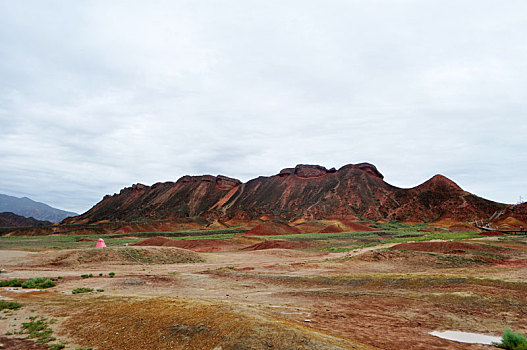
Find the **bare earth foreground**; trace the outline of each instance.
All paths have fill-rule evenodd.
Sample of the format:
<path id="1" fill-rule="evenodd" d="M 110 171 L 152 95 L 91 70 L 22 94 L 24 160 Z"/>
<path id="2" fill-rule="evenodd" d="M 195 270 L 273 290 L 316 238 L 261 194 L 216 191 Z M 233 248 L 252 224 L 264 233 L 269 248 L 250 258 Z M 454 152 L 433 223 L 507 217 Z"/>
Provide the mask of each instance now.
<path id="1" fill-rule="evenodd" d="M 428 332 L 436 330 L 456 330 L 501 336 L 506 326 L 518 332 L 527 332 L 527 240 L 526 236 L 473 237 L 454 241 L 432 240 L 412 243 L 407 240 L 397 242 L 378 235 L 372 244 L 358 246 L 352 241 L 346 246 L 346 235 L 335 234 L 339 249 L 318 249 L 320 242 L 286 238 L 231 238 L 224 240 L 227 248 L 221 249 L 221 241 L 214 242 L 217 251 L 204 252 L 203 244 L 196 244 L 192 250 L 175 247 L 126 246 L 117 242 L 108 248 L 95 249 L 93 241 L 82 242 L 70 249 L 29 249 L 27 239 L 0 246 L 0 280 L 23 279 L 40 276 L 58 279 L 55 287 L 39 291 L 0 287 L 0 301 L 15 301 L 23 305 L 19 310 L 2 310 L 0 322 L 0 349 L 45 349 L 19 334 L 23 323 L 45 316 L 57 340 L 50 342 L 66 344 L 66 349 L 90 348 L 97 349 L 429 349 L 493 349 L 490 345 L 465 344 L 430 336 Z M 77 288 L 92 288 L 93 292 L 71 294 Z M 287 246 L 295 249 L 263 249 L 275 246 Z"/>

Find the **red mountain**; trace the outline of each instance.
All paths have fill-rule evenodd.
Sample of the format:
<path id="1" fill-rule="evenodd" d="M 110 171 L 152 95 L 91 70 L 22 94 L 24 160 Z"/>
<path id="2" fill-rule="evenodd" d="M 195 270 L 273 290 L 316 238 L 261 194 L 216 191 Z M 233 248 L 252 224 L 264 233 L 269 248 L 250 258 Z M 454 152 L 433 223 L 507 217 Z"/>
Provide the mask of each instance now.
<path id="1" fill-rule="evenodd" d="M 32 217 L 29 218 L 17 215 L 11 212 L 0 212 L 0 227 L 32 227 L 51 226 L 53 223 L 49 221 L 44 221 L 38 220 Z"/>
<path id="2" fill-rule="evenodd" d="M 223 176 L 185 176 L 174 182 L 157 183 L 151 186 L 139 184 L 121 190 L 119 194 L 109 195 L 84 214 L 63 220 L 63 223 L 91 223 L 103 221 L 124 221 L 174 219 L 192 217 L 201 217 L 209 221 L 244 220 L 254 220 L 263 216 L 288 221 L 304 218 L 309 219 L 339 219 L 352 220 L 360 218 L 372 220 L 387 219 L 431 222 L 441 218 L 452 218 L 458 221 L 465 221 L 487 219 L 497 212 L 505 210 L 506 205 L 483 199 L 463 190 L 452 181 L 439 174 L 419 186 L 408 189 L 397 188 L 385 182 L 381 173 L 371 163 L 349 164 L 337 170 L 315 165 L 302 165 L 284 169 L 274 176 L 256 178 L 245 183 Z"/>

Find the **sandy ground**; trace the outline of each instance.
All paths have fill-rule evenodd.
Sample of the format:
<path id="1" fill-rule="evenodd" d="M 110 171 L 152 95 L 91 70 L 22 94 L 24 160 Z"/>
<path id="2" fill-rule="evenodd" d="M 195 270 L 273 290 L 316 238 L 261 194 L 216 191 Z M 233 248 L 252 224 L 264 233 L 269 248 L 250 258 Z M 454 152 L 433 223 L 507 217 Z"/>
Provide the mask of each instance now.
<path id="1" fill-rule="evenodd" d="M 0 300 L 16 300 L 25 307 L 3 315 L 0 324 L 1 344 L 8 344 L 24 336 L 14 334 L 31 315 L 57 319 L 52 327 L 57 340 L 65 344 L 67 349 L 90 347 L 97 349 L 370 349 L 492 349 L 492 346 L 464 344 L 431 336 L 427 333 L 434 330 L 455 330 L 500 335 L 506 326 L 521 332 L 527 332 L 527 272 L 521 262 L 527 258 L 527 244 L 522 241 L 499 243 L 493 238 L 480 241 L 494 248 L 481 248 L 483 255 L 474 256 L 457 248 L 473 249 L 473 245 L 437 244 L 419 244 L 414 252 L 408 244 L 401 249 L 390 249 L 394 244 L 366 248 L 344 253 L 330 253 L 281 249 L 196 253 L 202 261 L 193 263 L 161 264 L 122 259 L 113 253 L 98 257 L 93 248 L 78 250 L 52 250 L 37 253 L 11 250 L 0 251 L 1 279 L 61 276 L 56 286 L 45 291 L 26 292 L 0 287 Z M 72 295 L 72 290 L 82 287 L 105 291 Z M 160 248 L 137 247 L 156 255 Z M 19 343 L 19 349 L 31 349 L 30 345 Z M 80 275 L 92 273 L 93 277 L 84 279 Z"/>

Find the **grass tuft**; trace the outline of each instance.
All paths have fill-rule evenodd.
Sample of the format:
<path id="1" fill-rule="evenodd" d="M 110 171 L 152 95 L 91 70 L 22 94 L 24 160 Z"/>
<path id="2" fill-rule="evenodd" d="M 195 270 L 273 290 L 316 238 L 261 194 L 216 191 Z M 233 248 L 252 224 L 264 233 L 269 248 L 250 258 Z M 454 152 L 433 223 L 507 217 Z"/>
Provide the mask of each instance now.
<path id="1" fill-rule="evenodd" d="M 0 287 L 20 287 L 28 289 L 44 289 L 52 287 L 56 285 L 51 279 L 47 278 L 39 277 L 34 278 L 30 278 L 26 281 L 16 279 L 0 281 Z"/>
<path id="2" fill-rule="evenodd" d="M 4 309 L 11 310 L 17 310 L 21 308 L 22 306 L 23 305 L 17 302 L 9 302 L 0 300 L 0 310 L 6 310 Z"/>
<path id="3" fill-rule="evenodd" d="M 37 339 L 36 344 L 43 344 L 48 343 L 55 340 L 56 338 L 51 336 L 53 330 L 49 326 L 46 318 L 41 317 L 38 319 L 34 317 L 30 317 L 30 322 L 22 323 L 22 333 L 28 334 L 27 338 L 32 339 Z"/>
<path id="4" fill-rule="evenodd" d="M 83 287 L 81 288 L 77 288 L 72 291 L 72 294 L 89 293 L 94 291 L 93 290 L 92 288 L 87 288 Z"/>
<path id="5" fill-rule="evenodd" d="M 510 350 L 527 350 L 527 338 L 522 334 L 514 332 L 507 327 L 504 332 L 502 338 L 502 343 L 495 343 L 494 345 L 500 348 Z"/>

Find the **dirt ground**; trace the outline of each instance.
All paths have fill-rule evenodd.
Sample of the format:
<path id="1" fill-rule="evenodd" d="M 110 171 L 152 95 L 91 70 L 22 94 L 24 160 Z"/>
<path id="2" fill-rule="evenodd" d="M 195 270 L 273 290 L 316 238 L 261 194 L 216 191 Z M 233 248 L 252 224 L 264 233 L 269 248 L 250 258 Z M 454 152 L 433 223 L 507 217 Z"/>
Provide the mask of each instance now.
<path id="1" fill-rule="evenodd" d="M 38 252 L 15 250 L 0 250 L 0 280 L 36 277 L 60 277 L 56 286 L 42 291 L 29 291 L 19 288 L 0 288 L 0 300 L 18 302 L 24 306 L 16 311 L 3 311 L 0 321 L 0 349 L 41 349 L 36 344 L 21 340 L 26 335 L 16 334 L 30 317 L 44 317 L 55 322 L 51 326 L 57 343 L 65 344 L 67 349 L 89 348 L 98 349 L 417 349 L 494 349 L 488 345 L 472 345 L 442 339 L 429 335 L 429 331 L 456 330 L 501 336 L 506 326 L 518 332 L 527 332 L 527 269 L 527 237 L 501 241 L 496 237 L 483 237 L 476 241 L 385 244 L 336 253 L 313 250 L 298 250 L 301 246 L 265 243 L 271 247 L 287 247 L 296 249 L 276 249 L 197 252 L 179 248 L 138 246 L 96 249 L 92 248 L 49 250 Z M 75 288 L 92 288 L 93 293 L 71 294 Z"/>

